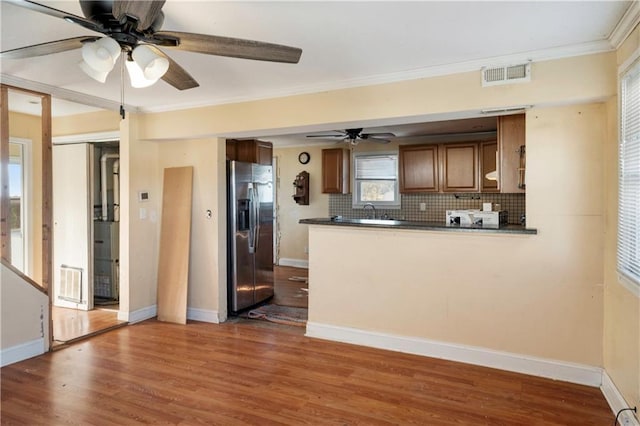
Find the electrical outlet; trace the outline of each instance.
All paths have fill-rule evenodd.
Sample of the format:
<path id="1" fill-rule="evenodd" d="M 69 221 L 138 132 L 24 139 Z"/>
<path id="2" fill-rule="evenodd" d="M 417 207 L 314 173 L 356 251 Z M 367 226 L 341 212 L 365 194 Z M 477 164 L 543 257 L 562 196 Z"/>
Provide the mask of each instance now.
<path id="1" fill-rule="evenodd" d="M 308 252 L 308 246 L 305 246 L 304 249 L 304 253 L 307 254 L 308 254 L 309 250 Z"/>
<path id="2" fill-rule="evenodd" d="M 426 211 L 426 203 L 422 202 L 424 203 L 420 203 L 419 206 L 420 211 Z"/>

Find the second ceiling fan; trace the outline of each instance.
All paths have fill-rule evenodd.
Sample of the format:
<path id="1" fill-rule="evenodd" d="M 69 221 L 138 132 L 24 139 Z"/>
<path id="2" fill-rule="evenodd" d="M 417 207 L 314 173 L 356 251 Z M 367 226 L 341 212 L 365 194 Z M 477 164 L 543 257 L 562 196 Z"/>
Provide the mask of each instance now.
<path id="1" fill-rule="evenodd" d="M 327 134 L 307 135 L 308 138 L 338 138 L 345 142 L 349 143 L 351 145 L 356 145 L 361 141 L 369 141 L 377 143 L 386 144 L 390 142 L 389 138 L 395 137 L 395 134 L 391 133 L 363 133 L 363 128 L 350 128 L 352 129 L 339 130 L 333 131 L 338 134 Z"/>

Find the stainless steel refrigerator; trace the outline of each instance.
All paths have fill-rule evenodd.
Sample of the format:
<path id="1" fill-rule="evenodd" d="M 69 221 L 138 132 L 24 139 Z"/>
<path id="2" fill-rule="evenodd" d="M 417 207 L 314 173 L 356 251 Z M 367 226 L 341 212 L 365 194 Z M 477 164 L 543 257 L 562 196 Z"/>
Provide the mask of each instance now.
<path id="1" fill-rule="evenodd" d="M 233 313 L 240 311 L 257 304 L 273 296 L 274 292 L 273 259 L 273 178 L 271 166 L 234 161 L 227 161 L 228 249 L 228 310 Z"/>

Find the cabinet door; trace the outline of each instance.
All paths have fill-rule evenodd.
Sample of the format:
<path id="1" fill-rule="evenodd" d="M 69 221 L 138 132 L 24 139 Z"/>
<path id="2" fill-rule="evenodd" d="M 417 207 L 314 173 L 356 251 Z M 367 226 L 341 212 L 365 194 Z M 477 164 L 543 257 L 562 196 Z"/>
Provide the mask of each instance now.
<path id="1" fill-rule="evenodd" d="M 442 145 L 442 164 L 443 184 L 442 188 L 444 192 L 475 192 L 479 191 L 478 146 L 477 142 L 472 144 L 464 144 Z"/>
<path id="2" fill-rule="evenodd" d="M 272 143 L 256 140 L 235 140 L 236 150 L 236 159 L 239 161 L 258 164 L 268 165 L 272 164 Z M 227 150 L 227 155 L 229 158 L 231 151 L 228 145 Z"/>
<path id="3" fill-rule="evenodd" d="M 258 164 L 265 165 L 272 165 L 272 156 L 273 158 L 272 149 L 272 143 L 258 140 L 256 143 L 256 159 Z"/>
<path id="4" fill-rule="evenodd" d="M 525 144 L 525 114 L 518 114 L 516 115 L 502 116 L 498 118 L 498 137 L 500 164 L 499 171 L 500 177 L 499 184 L 500 192 L 505 193 L 524 193 L 524 157 L 521 161 L 520 155 L 521 149 Z"/>
<path id="5" fill-rule="evenodd" d="M 409 145 L 399 147 L 399 167 L 400 193 L 429 192 L 438 192 L 438 145 Z"/>
<path id="6" fill-rule="evenodd" d="M 487 179 L 486 175 L 497 170 L 497 141 L 490 141 L 488 142 L 480 142 L 480 148 L 481 174 L 480 178 L 481 184 L 481 192 L 498 192 L 498 181 L 497 179 L 498 173 L 496 173 L 496 179 Z"/>
<path id="7" fill-rule="evenodd" d="M 322 149 L 322 193 L 340 193 L 345 194 L 349 193 L 349 151 L 341 148 L 333 149 Z"/>

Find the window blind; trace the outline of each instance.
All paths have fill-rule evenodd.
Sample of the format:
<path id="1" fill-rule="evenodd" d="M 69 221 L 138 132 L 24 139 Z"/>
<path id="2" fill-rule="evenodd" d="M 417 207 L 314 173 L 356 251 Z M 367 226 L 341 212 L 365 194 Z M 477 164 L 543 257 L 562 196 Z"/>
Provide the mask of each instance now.
<path id="1" fill-rule="evenodd" d="M 619 180 L 617 266 L 620 273 L 640 286 L 640 62 L 636 62 L 621 80 L 621 122 L 619 148 Z"/>
<path id="2" fill-rule="evenodd" d="M 368 155 L 366 156 L 359 156 L 355 157 L 355 179 L 396 179 L 397 163 L 397 157 L 388 155 Z"/>

